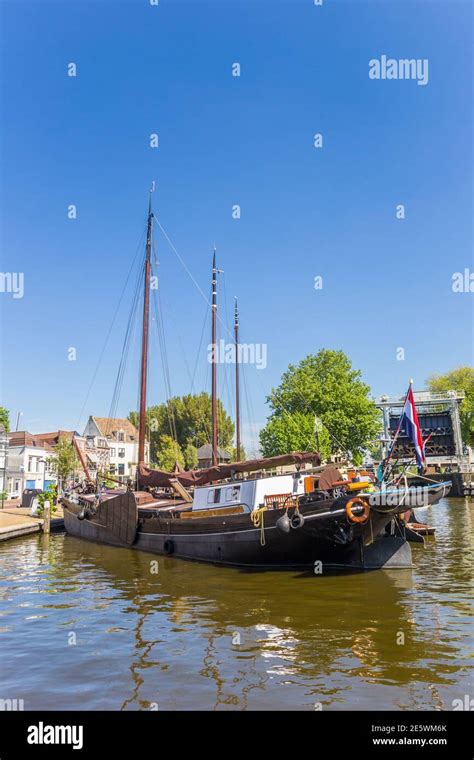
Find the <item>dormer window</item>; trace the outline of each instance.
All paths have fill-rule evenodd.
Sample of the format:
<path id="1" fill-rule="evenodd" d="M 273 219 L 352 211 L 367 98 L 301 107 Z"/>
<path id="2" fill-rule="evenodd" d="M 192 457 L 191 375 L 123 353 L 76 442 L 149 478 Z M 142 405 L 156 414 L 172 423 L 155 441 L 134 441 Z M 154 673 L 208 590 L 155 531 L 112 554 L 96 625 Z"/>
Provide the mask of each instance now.
<path id="1" fill-rule="evenodd" d="M 122 431 L 118 431 L 118 440 L 119 442 L 123 442 L 125 439 L 124 432 Z"/>

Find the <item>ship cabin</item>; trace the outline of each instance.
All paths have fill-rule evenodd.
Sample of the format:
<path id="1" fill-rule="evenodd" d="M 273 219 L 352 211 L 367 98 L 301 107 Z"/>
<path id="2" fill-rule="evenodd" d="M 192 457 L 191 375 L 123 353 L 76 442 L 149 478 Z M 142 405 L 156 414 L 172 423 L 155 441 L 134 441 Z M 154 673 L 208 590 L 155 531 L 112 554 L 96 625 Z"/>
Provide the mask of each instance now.
<path id="1" fill-rule="evenodd" d="M 231 481 L 195 488 L 192 510 L 203 510 L 240 507 L 241 511 L 250 512 L 262 506 L 283 506 L 286 501 L 290 501 L 291 497 L 304 493 L 304 480 L 305 472 L 294 472 L 275 476 Z"/>

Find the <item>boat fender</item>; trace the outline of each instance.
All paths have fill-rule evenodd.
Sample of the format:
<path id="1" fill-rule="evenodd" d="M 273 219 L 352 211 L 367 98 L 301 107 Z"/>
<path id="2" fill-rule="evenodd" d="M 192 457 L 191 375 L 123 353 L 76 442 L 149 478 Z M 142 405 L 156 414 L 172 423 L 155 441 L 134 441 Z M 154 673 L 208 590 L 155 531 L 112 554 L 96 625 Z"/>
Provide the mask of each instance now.
<path id="1" fill-rule="evenodd" d="M 295 529 L 301 528 L 304 524 L 304 519 L 302 515 L 298 512 L 292 515 L 290 522 L 292 528 Z"/>
<path id="2" fill-rule="evenodd" d="M 276 523 L 276 527 L 282 532 L 285 533 L 289 533 L 290 531 L 290 519 L 289 521 L 287 510 L 284 515 L 283 515 L 278 519 Z"/>
<path id="3" fill-rule="evenodd" d="M 173 554 L 174 550 L 174 542 L 171 540 L 167 539 L 164 543 L 163 548 L 165 553 L 169 555 Z"/>
<path id="4" fill-rule="evenodd" d="M 86 515 L 86 507 L 83 507 L 81 511 L 78 513 L 77 518 L 77 519 L 81 521 L 85 519 Z"/>
<path id="5" fill-rule="evenodd" d="M 346 515 L 350 522 L 357 523 L 365 523 L 369 517 L 370 511 L 370 506 L 366 501 L 356 496 L 348 501 L 345 507 Z"/>

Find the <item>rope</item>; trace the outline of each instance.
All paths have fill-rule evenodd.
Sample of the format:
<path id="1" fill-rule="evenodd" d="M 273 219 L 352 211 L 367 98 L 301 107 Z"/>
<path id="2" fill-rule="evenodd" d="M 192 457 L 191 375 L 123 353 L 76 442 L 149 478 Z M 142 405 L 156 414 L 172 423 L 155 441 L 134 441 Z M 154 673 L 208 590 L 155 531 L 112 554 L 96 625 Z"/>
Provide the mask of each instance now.
<path id="1" fill-rule="evenodd" d="M 260 541 L 261 547 L 265 545 L 264 520 L 264 513 L 268 508 L 264 506 L 251 511 L 251 519 L 255 528 L 261 528 L 260 537 Z"/>
<path id="2" fill-rule="evenodd" d="M 124 284 L 111 322 L 95 369 L 80 412 L 75 428 L 79 430 L 79 424 L 81 420 L 87 403 L 104 356 L 119 310 L 134 267 L 145 236 L 146 228 L 142 233 L 134 256 Z"/>

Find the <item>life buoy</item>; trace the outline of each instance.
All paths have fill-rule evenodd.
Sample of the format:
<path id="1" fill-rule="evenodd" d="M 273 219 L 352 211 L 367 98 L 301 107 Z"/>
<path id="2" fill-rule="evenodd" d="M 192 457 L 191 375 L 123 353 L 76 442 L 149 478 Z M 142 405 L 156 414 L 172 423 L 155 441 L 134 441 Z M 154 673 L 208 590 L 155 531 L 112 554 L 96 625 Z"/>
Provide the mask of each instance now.
<path id="1" fill-rule="evenodd" d="M 360 498 L 356 497 L 347 502 L 345 509 L 347 517 L 351 522 L 356 523 L 362 523 L 366 522 L 369 516 L 370 512 L 370 507 L 368 503 L 364 500 Z M 353 510 L 354 506 L 357 509 L 355 514 Z M 361 507 L 363 511 L 360 512 Z"/>

